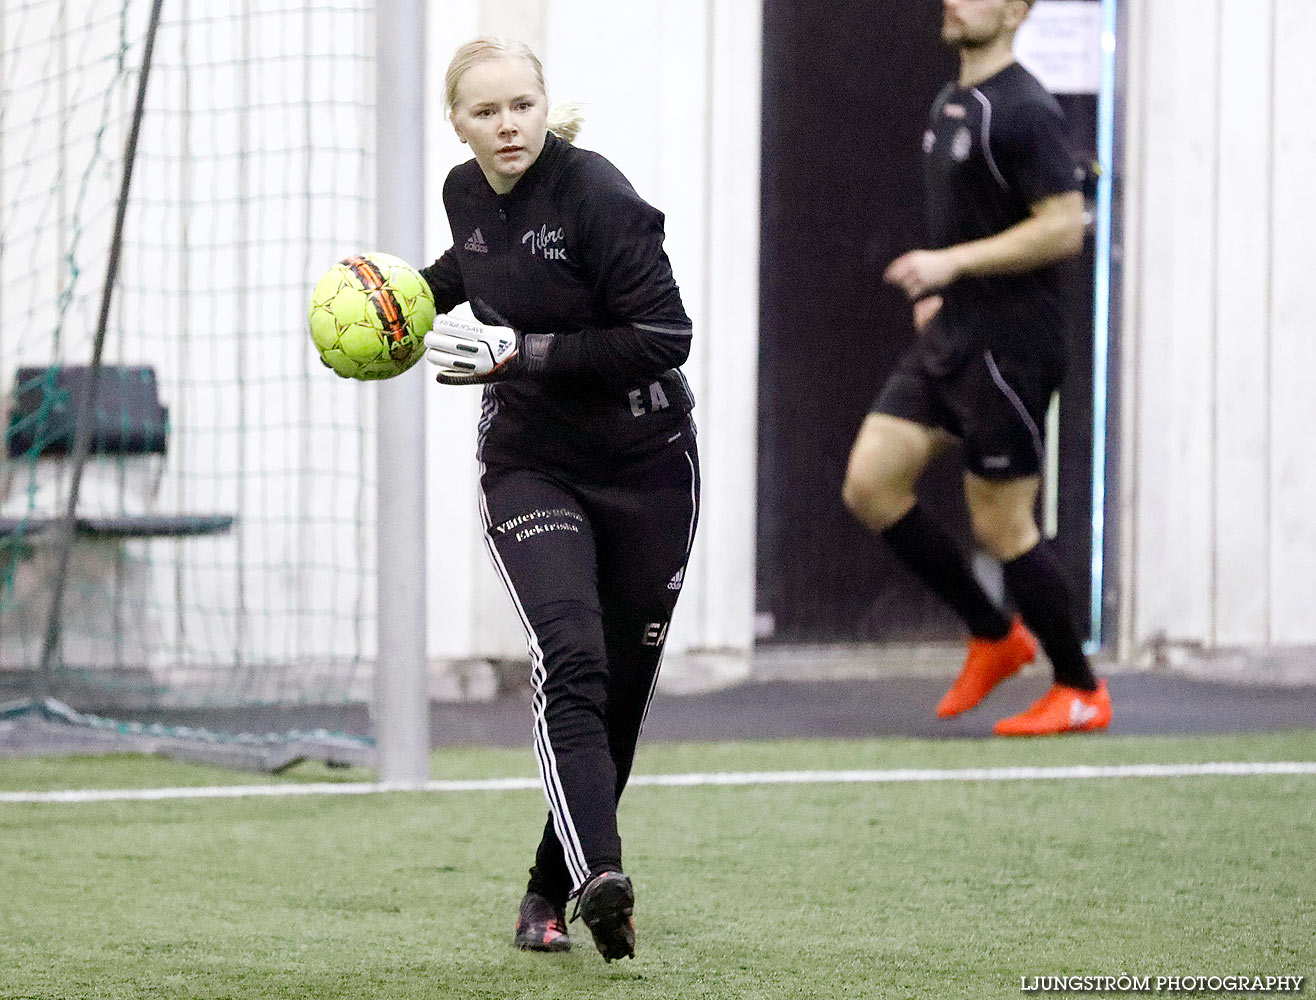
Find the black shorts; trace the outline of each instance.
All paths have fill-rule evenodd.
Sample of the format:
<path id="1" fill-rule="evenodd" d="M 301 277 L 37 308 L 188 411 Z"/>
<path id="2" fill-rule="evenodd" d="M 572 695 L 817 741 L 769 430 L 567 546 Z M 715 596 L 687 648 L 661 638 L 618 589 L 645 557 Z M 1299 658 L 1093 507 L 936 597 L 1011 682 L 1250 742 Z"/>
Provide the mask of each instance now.
<path id="1" fill-rule="evenodd" d="M 985 351 L 970 357 L 962 366 L 944 376 L 931 373 L 915 349 L 907 353 L 874 402 L 870 412 L 886 414 L 944 430 L 963 441 L 967 469 L 986 479 L 1006 480 L 1038 475 L 1043 465 L 1045 417 L 1052 396 L 1059 386 L 1060 374 L 1050 365 L 1029 365 Z"/>

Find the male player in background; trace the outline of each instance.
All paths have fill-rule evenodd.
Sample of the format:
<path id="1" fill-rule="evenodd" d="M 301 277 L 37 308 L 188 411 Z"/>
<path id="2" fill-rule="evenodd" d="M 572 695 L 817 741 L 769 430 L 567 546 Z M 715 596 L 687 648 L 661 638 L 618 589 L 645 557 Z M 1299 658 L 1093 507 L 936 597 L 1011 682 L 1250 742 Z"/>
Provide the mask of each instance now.
<path id="1" fill-rule="evenodd" d="M 1040 483 L 1045 412 L 1062 379 L 1066 362 L 1065 308 L 1059 262 L 1081 251 L 1085 226 L 1080 173 L 1067 146 L 1061 108 L 1034 77 L 1013 59 L 1013 39 L 1033 0 L 944 0 L 942 39 L 959 50 L 959 76 L 936 97 L 923 143 L 929 248 L 904 253 L 883 275 L 911 299 L 918 337 L 876 399 L 855 440 L 843 489 L 844 503 L 863 524 L 882 535 L 899 559 L 959 614 L 972 634 L 963 671 L 937 707 L 938 717 L 952 717 L 973 708 L 996 686 L 1034 658 L 1039 640 L 1054 669 L 1054 684 L 1030 709 L 995 723 L 1000 735 L 1037 735 L 1104 728 L 1112 716 L 1105 682 L 1094 677 L 1071 617 L 1068 589 L 1036 526 L 1034 507 Z M 1002 563 L 1006 590 L 1020 614 L 1012 621 L 987 597 L 954 539 L 918 505 L 914 487 L 929 463 L 956 438 L 964 441 L 964 487 L 977 543 Z"/>

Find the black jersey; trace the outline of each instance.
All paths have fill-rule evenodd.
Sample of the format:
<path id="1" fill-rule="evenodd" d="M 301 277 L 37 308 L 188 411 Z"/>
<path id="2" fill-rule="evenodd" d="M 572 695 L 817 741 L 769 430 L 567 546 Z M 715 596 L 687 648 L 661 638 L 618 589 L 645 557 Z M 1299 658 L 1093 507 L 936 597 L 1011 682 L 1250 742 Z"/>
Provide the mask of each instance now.
<path id="1" fill-rule="evenodd" d="M 971 88 L 948 83 L 934 102 L 923 143 L 925 188 L 930 247 L 936 249 L 993 236 L 1030 217 L 1030 206 L 1045 197 L 1081 189 L 1081 175 L 1067 143 L 1063 115 L 1058 103 L 1026 69 L 1016 62 Z M 1053 264 L 1027 273 L 962 279 L 943 290 L 944 306 L 925 336 L 925 352 L 937 367 L 947 370 L 982 348 L 1017 358 L 1063 363 L 1065 310 L 1059 264 Z"/>
<path id="2" fill-rule="evenodd" d="M 601 155 L 572 146 L 550 133 L 538 158 L 506 196 L 494 193 L 474 159 L 452 169 L 442 191 L 455 245 L 424 271 L 440 314 L 467 300 L 480 322 L 513 327 L 527 334 L 556 334 L 542 372 L 485 386 L 478 451 L 483 462 L 533 457 L 572 470 L 590 470 L 655 453 L 684 426 L 694 401 L 678 366 L 688 357 L 692 330 L 664 249 L 663 214 L 642 200 L 622 174 Z"/>

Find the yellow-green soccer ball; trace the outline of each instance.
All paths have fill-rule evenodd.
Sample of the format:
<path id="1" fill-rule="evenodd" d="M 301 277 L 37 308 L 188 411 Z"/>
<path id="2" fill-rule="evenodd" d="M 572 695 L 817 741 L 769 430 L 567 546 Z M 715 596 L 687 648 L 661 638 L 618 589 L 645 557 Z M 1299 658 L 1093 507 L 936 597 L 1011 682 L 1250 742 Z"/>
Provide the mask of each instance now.
<path id="1" fill-rule="evenodd" d="M 411 368 L 424 354 L 423 337 L 432 328 L 436 308 L 429 285 L 417 270 L 400 258 L 379 251 L 347 257 L 331 267 L 315 285 L 310 298 L 308 316 L 310 335 L 323 362 L 342 376 L 364 381 L 392 378 Z"/>

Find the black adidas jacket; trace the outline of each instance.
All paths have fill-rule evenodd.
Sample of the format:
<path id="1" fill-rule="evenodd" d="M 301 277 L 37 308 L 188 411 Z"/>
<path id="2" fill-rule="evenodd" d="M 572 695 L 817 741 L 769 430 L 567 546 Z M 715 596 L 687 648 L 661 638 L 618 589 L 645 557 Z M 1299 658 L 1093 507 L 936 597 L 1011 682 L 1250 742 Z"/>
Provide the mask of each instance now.
<path id="1" fill-rule="evenodd" d="M 443 197 L 455 245 L 422 272 L 431 287 L 439 314 L 467 300 L 481 323 L 511 326 L 527 334 L 556 333 L 542 372 L 485 386 L 478 456 L 484 463 L 533 457 L 576 471 L 598 470 L 655 452 L 683 426 L 694 402 L 678 366 L 688 357 L 692 331 L 664 249 L 663 214 L 641 199 L 623 175 L 604 156 L 572 146 L 550 133 L 538 158 L 506 196 L 494 193 L 474 159 L 452 169 L 444 185 Z"/>

